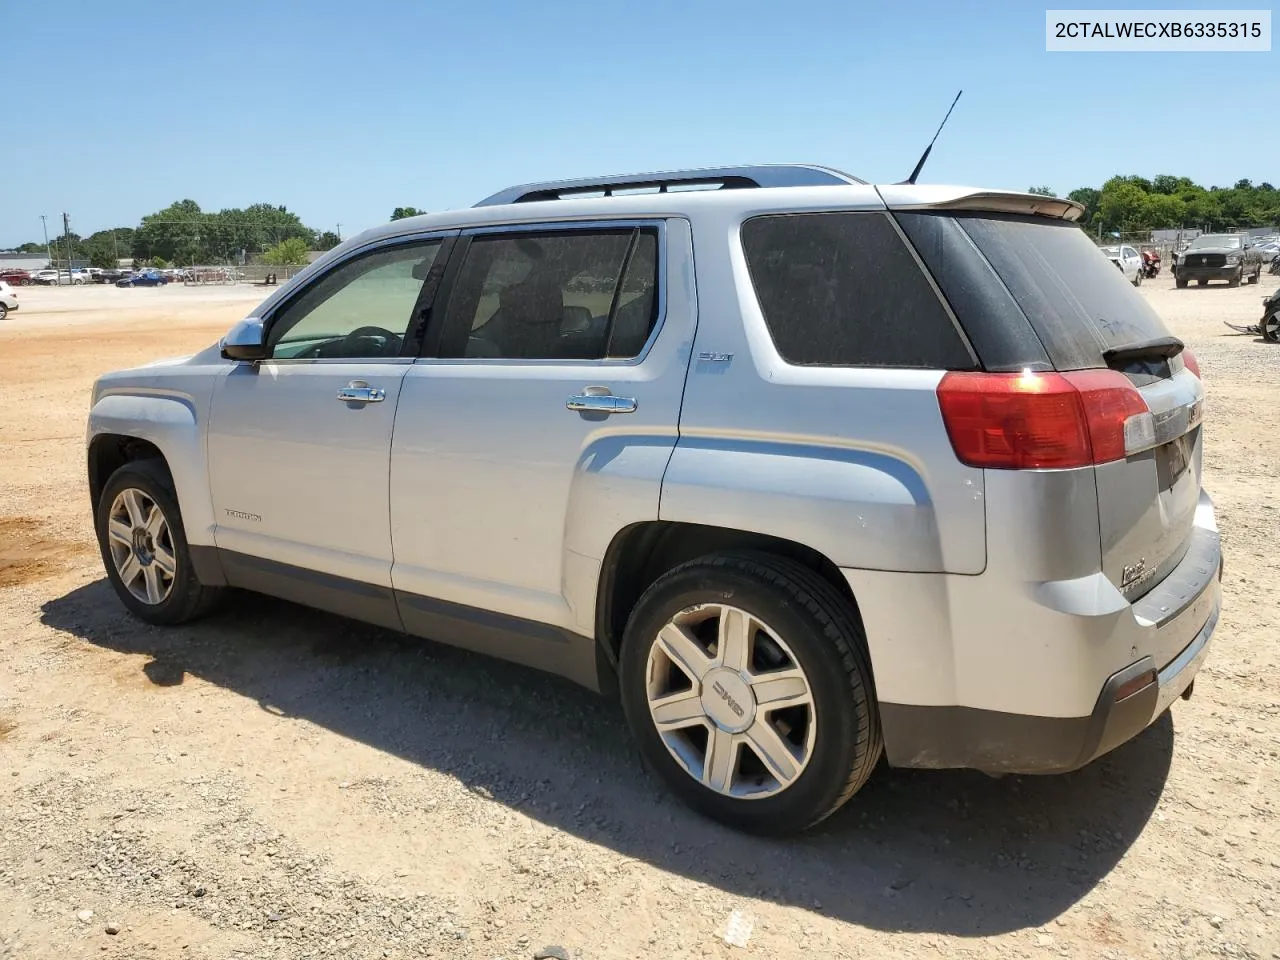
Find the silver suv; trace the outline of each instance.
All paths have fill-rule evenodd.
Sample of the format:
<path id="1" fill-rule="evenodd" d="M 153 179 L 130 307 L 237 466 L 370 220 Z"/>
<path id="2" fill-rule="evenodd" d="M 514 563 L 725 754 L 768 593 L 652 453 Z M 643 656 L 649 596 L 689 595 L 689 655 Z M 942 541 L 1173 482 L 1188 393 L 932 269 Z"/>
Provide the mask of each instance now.
<path id="1" fill-rule="evenodd" d="M 883 753 L 892 766 L 1037 773 L 1074 770 L 1137 734 L 1191 689 L 1219 615 L 1220 547 L 1211 503 L 1201 487 L 1203 387 L 1194 357 L 1073 223 L 1081 209 L 1056 198 L 952 187 L 868 184 L 824 167 L 766 165 L 531 185 L 504 190 L 471 209 L 400 220 L 343 243 L 276 292 L 219 343 L 189 358 L 106 375 L 95 386 L 88 429 L 89 482 L 106 572 L 124 604 L 148 623 L 177 624 L 205 611 L 225 586 L 253 590 L 540 668 L 619 697 L 643 756 L 673 790 L 701 812 L 746 830 L 781 833 L 806 828 L 834 812 L 867 780 Z"/>

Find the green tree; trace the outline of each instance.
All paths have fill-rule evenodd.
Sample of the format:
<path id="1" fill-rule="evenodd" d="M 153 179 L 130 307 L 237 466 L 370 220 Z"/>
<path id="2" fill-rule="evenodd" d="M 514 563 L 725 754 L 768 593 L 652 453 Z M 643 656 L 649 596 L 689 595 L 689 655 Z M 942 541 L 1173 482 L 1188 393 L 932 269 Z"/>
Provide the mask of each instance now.
<path id="1" fill-rule="evenodd" d="M 338 245 L 341 241 L 337 234 L 332 231 L 324 231 L 317 237 L 316 242 L 315 249 L 321 251 L 327 251 Z"/>
<path id="2" fill-rule="evenodd" d="M 134 230 L 125 226 L 97 231 L 84 239 L 83 246 L 86 254 L 94 265 L 104 268 L 115 268 L 117 259 L 131 254 Z"/>
<path id="3" fill-rule="evenodd" d="M 425 214 L 427 211 L 418 209 L 410 206 L 408 207 L 396 207 L 393 212 L 390 219 L 394 221 Z"/>
<path id="4" fill-rule="evenodd" d="M 91 250 L 90 257 L 90 262 L 92 266 L 102 269 L 115 269 L 118 264 L 118 259 L 109 248 L 101 247 L 96 247 Z"/>
<path id="5" fill-rule="evenodd" d="M 1028 188 L 1028 193 L 1041 196 L 1050 197 L 1057 197 L 1056 193 L 1051 187 L 1045 186 L 1033 186 Z"/>
<path id="6" fill-rule="evenodd" d="M 1072 191 L 1068 194 L 1068 198 L 1084 207 L 1085 212 L 1079 222 L 1085 225 L 1092 224 L 1097 213 L 1100 197 L 1100 191 L 1086 186 Z"/>
<path id="7" fill-rule="evenodd" d="M 1157 193 L 1147 194 L 1140 218 L 1141 228 L 1172 228 L 1182 226 L 1186 216 L 1186 204 L 1180 197 Z"/>
<path id="8" fill-rule="evenodd" d="M 1099 202 L 1099 212 L 1102 218 L 1104 228 L 1126 232 L 1142 229 L 1146 226 L 1144 216 L 1148 195 L 1141 187 L 1125 178 L 1113 178 L 1104 185 Z"/>
<path id="9" fill-rule="evenodd" d="M 264 251 L 262 255 L 263 262 L 272 265 L 304 265 L 309 262 L 309 244 L 301 238 L 294 237 L 285 240 Z"/>
<path id="10" fill-rule="evenodd" d="M 166 259 L 159 256 L 151 257 L 150 266 L 159 269 L 168 269 L 170 266 L 170 262 Z"/>
<path id="11" fill-rule="evenodd" d="M 187 263 L 197 262 L 216 263 L 237 259 L 241 252 L 252 255 L 291 238 L 301 238 L 309 245 L 316 233 L 302 223 L 299 217 L 280 205 L 258 203 L 243 209 L 232 208 L 206 214 L 193 200 L 183 200 L 144 218 L 133 236 L 132 249 L 134 255 L 144 258 L 157 255 Z"/>

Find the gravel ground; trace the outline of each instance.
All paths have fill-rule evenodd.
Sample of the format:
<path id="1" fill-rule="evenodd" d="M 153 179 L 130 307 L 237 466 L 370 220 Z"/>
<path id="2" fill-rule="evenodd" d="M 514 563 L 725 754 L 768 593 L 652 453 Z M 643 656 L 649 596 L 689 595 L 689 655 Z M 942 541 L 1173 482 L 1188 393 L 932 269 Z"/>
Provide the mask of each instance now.
<path id="1" fill-rule="evenodd" d="M 176 630 L 153 630 L 127 617 L 106 586 L 93 545 L 81 453 L 88 389 L 98 372 L 196 349 L 213 340 L 262 296 L 252 288 L 21 290 L 22 308 L 0 326 L 0 851 L 0 957 L 531 958 L 552 944 L 572 958 L 877 957 L 1280 958 L 1280 692 L 1276 596 L 1270 590 L 1280 528 L 1274 494 L 1280 450 L 1277 386 L 1280 350 L 1222 326 L 1256 321 L 1263 287 L 1174 290 L 1164 276 L 1141 290 L 1199 355 L 1209 389 L 1206 469 L 1226 544 L 1225 613 L 1195 694 L 1133 742 L 1075 775 L 1029 778 L 882 770 L 843 811 L 814 833 L 787 843 L 744 838 L 688 814 L 639 769 L 617 708 L 555 678 L 262 598 L 237 595 L 217 617 Z M 742 948 L 724 938 L 733 912 L 750 932 Z"/>

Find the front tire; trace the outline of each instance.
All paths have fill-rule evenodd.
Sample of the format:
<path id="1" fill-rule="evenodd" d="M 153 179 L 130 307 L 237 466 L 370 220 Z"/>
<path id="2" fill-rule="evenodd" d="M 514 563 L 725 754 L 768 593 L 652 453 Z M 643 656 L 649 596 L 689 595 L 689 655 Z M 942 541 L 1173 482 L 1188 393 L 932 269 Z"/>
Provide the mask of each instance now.
<path id="1" fill-rule="evenodd" d="M 96 508 L 95 527 L 107 576 L 120 599 L 133 614 L 147 623 L 170 626 L 192 620 L 208 611 L 219 596 L 220 590 L 202 584 L 195 574 L 177 500 L 168 471 L 160 460 L 149 459 L 128 462 L 116 470 L 108 480 Z"/>
<path id="2" fill-rule="evenodd" d="M 1176 277 L 1175 280 L 1176 287 L 1180 289 L 1186 288 L 1188 284 L 1188 280 L 1182 277 Z"/>
<path id="3" fill-rule="evenodd" d="M 1243 267 L 1241 267 L 1237 274 L 1229 280 L 1229 286 L 1232 288 L 1236 288 L 1240 286 L 1244 276 Z"/>
<path id="4" fill-rule="evenodd" d="M 681 799 L 707 817 L 752 833 L 779 835 L 803 831 L 836 811 L 866 782 L 882 753 L 882 741 L 865 639 L 853 605 L 822 577 L 798 563 L 765 553 L 716 554 L 681 564 L 647 588 L 628 620 L 621 651 L 620 680 L 624 711 L 643 758 Z"/>
<path id="5" fill-rule="evenodd" d="M 4 320 L 7 316 L 7 307 L 4 303 L 0 303 L 0 321 Z"/>

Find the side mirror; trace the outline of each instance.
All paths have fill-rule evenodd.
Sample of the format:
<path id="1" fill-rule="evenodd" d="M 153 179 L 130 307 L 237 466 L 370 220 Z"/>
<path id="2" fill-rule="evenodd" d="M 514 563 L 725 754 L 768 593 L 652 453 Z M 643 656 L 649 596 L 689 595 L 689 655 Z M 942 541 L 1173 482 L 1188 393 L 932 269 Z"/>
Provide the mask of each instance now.
<path id="1" fill-rule="evenodd" d="M 221 341 L 220 350 L 222 358 L 239 361 L 255 361 L 267 359 L 268 352 L 264 339 L 264 330 L 262 320 L 255 317 L 249 317 L 238 322 Z"/>

